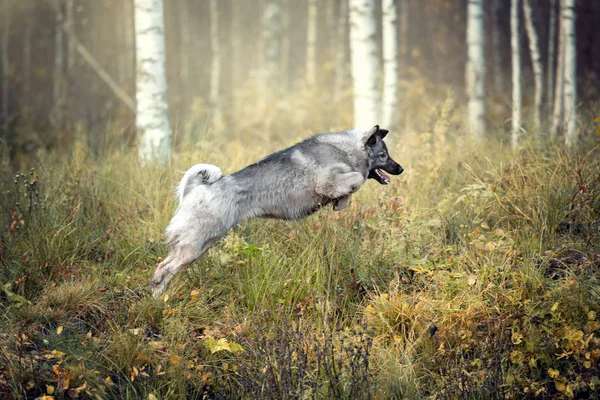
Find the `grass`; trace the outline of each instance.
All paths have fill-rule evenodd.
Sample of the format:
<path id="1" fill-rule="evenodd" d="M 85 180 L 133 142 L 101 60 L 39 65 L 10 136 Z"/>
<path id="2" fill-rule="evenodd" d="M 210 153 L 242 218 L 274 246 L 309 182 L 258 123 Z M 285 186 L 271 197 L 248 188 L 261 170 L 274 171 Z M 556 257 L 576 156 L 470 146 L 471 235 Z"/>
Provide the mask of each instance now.
<path id="1" fill-rule="evenodd" d="M 33 171 L 16 176 L 6 164 L 2 168 L 0 268 L 0 397 L 5 398 L 258 398 L 449 398 L 597 398 L 600 394 L 600 313 L 599 254 L 600 172 L 597 139 L 587 135 L 581 148 L 568 152 L 552 144 L 526 143 L 520 152 L 509 151 L 498 142 L 502 132 L 492 132 L 489 142 L 474 145 L 463 133 L 461 111 L 449 97 L 431 112 L 431 126 L 419 127 L 416 132 L 392 130 L 388 140 L 393 155 L 407 171 L 386 188 L 369 181 L 353 200 L 350 208 L 338 214 L 328 209 L 299 222 L 256 220 L 242 224 L 177 277 L 161 300 L 152 300 L 147 284 L 157 263 L 167 254 L 162 233 L 176 206 L 171 189 L 182 175 L 177 172 L 197 162 L 210 162 L 229 173 L 322 127 L 304 127 L 305 118 L 289 122 L 274 108 L 259 135 L 249 114 L 237 135 L 204 135 L 201 140 L 180 137 L 172 167 L 140 166 L 132 150 L 117 147 L 103 150 L 99 157 L 78 140 L 71 145 L 73 156 L 67 161 L 57 153 L 40 155 Z M 325 123 L 325 114 L 339 112 L 328 105 L 315 112 L 315 124 Z M 327 101 L 322 93 L 312 105 L 300 96 L 297 102 L 317 109 Z"/>

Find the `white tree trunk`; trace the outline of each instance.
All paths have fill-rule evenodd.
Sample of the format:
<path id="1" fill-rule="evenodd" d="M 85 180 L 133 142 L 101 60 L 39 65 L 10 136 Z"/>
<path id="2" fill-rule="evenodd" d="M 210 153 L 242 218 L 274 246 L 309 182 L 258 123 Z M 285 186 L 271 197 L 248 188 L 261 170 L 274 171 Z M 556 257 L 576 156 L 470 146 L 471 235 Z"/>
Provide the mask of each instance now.
<path id="1" fill-rule="evenodd" d="M 513 149 L 518 148 L 521 128 L 521 114 L 522 110 L 521 103 L 521 58 L 520 51 L 519 28 L 519 0 L 511 0 L 510 20 L 511 34 L 511 50 L 512 72 L 512 119 L 511 140 Z"/>
<path id="2" fill-rule="evenodd" d="M 539 133 L 539 129 L 541 122 L 541 114 L 543 90 L 543 74 L 542 63 L 538 40 L 538 36 L 535 28 L 530 0 L 523 0 L 523 7 L 525 23 L 528 38 L 534 76 L 534 108 L 533 116 L 536 133 Z"/>
<path id="3" fill-rule="evenodd" d="M 75 60 L 76 46 L 74 40 L 70 37 L 68 41 L 67 60 L 67 74 L 71 80 L 75 64 Z M 75 27 L 74 4 L 74 0 L 66 0 L 66 23 L 68 31 L 75 35 Z"/>
<path id="4" fill-rule="evenodd" d="M 556 76 L 554 90 L 554 98 L 553 111 L 552 126 L 550 132 L 550 137 L 555 138 L 560 130 L 562 130 L 564 109 L 564 100 L 563 96 L 564 90 L 564 79 L 565 43 L 565 32 L 564 21 L 562 15 L 562 2 L 561 5 L 561 11 L 559 21 L 558 37 L 557 58 Z"/>
<path id="5" fill-rule="evenodd" d="M 181 91 L 183 92 L 189 83 L 190 74 L 189 73 L 190 69 L 189 62 L 189 55 L 191 51 L 190 44 L 190 20 L 189 15 L 190 11 L 188 5 L 188 0 L 180 0 L 177 4 L 179 15 L 179 42 L 180 46 L 179 55 L 179 80 L 181 83 Z M 238 8 L 232 6 L 232 10 Z"/>
<path id="6" fill-rule="evenodd" d="M 137 69 L 136 88 L 136 98 L 137 104 L 136 127 L 140 136 L 139 155 L 142 162 L 147 163 L 153 160 L 163 163 L 167 163 L 169 159 L 171 135 L 168 116 L 165 48 L 164 25 L 164 12 L 162 0 L 135 0 L 135 30 Z"/>
<path id="7" fill-rule="evenodd" d="M 548 44 L 547 67 L 547 113 L 549 116 L 553 109 L 554 81 L 555 54 L 556 28 L 556 0 L 550 0 L 550 14 L 549 23 Z"/>
<path id="8" fill-rule="evenodd" d="M 374 0 L 350 0 L 349 16 L 350 20 L 350 48 L 354 103 L 354 126 L 358 129 L 366 130 L 376 124 L 380 123 L 381 113 L 381 97 L 380 93 L 381 71 L 377 42 L 377 24 Z"/>
<path id="9" fill-rule="evenodd" d="M 340 3 L 337 28 L 337 47 L 335 51 L 336 53 L 336 64 L 334 90 L 334 101 L 339 102 L 345 89 L 347 80 L 347 44 L 346 40 L 348 36 L 348 0 L 341 0 Z"/>
<path id="10" fill-rule="evenodd" d="M 2 12 L 3 16 L 3 24 L 0 53 L 2 60 L 2 97 L 1 101 L 2 103 L 0 115 L 0 129 L 8 120 L 8 109 L 9 87 L 9 47 L 10 19 L 9 10 L 10 5 L 9 0 L 4 0 Z"/>
<path id="11" fill-rule="evenodd" d="M 307 25 L 307 39 L 306 62 L 306 83 L 310 88 L 316 84 L 316 52 L 317 30 L 317 0 L 308 0 Z"/>
<path id="12" fill-rule="evenodd" d="M 467 33 L 467 44 L 468 56 L 466 70 L 466 77 L 468 101 L 468 124 L 470 133 L 479 141 L 483 138 L 486 126 L 485 95 L 485 76 L 486 72 L 485 55 L 485 41 L 483 0 L 468 0 Z"/>
<path id="13" fill-rule="evenodd" d="M 397 0 L 383 0 L 382 7 L 382 23 L 383 57 L 384 80 L 383 89 L 383 110 L 382 125 L 390 130 L 396 122 L 397 95 L 398 81 L 398 50 L 397 31 L 398 7 Z"/>
<path id="14" fill-rule="evenodd" d="M 577 127 L 577 106 L 576 53 L 576 41 L 575 20 L 576 16 L 575 9 L 575 0 L 563 0 L 562 9 L 562 20 L 564 23 L 564 38 L 565 42 L 564 65 L 564 114 L 566 127 L 565 138 L 565 144 L 569 147 L 576 143 L 578 134 Z"/>

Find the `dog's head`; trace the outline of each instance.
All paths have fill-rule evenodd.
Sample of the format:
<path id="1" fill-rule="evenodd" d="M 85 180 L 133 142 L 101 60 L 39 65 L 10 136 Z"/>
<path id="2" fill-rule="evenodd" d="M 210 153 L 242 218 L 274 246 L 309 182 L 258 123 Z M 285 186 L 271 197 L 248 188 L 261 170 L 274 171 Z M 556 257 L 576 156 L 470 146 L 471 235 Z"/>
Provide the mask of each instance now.
<path id="1" fill-rule="evenodd" d="M 403 172 L 403 168 L 396 162 L 392 159 L 388 152 L 388 148 L 383 140 L 389 131 L 385 129 L 380 129 L 378 125 L 375 125 L 370 131 L 365 134 L 364 141 L 366 151 L 368 155 L 369 171 L 368 178 L 373 179 L 383 185 L 387 185 L 390 181 L 390 177 L 383 172 L 384 171 L 393 175 L 398 175 Z"/>

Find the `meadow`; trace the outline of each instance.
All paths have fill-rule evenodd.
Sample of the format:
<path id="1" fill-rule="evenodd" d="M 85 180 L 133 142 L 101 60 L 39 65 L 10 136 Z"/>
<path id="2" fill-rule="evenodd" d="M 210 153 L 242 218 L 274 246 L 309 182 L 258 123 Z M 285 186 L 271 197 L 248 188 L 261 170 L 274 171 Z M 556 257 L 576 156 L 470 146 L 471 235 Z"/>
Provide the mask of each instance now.
<path id="1" fill-rule="evenodd" d="M 1 229 L 0 254 L 0 398 L 286 399 L 427 399 L 594 398 L 600 397 L 600 218 L 600 154 L 593 107 L 581 111 L 582 144 L 568 152 L 560 142 L 547 139 L 544 130 L 527 132 L 519 152 L 510 150 L 505 123 L 491 123 L 487 140 L 475 144 L 464 129 L 465 109 L 450 96 L 402 107 L 402 118 L 386 139 L 392 155 L 406 170 L 387 187 L 368 181 L 354 197 L 349 209 L 337 213 L 328 208 L 300 222 L 255 220 L 242 224 L 176 278 L 161 299 L 153 300 L 148 285 L 155 266 L 168 253 L 162 233 L 176 206 L 173 190 L 185 169 L 198 162 L 213 163 L 227 174 L 316 132 L 347 128 L 352 120 L 345 108 L 329 104 L 326 93 L 310 93 L 274 103 L 261 115 L 249 107 L 235 109 L 235 127 L 207 129 L 201 104 L 197 108 L 197 119 L 174 128 L 175 149 L 170 166 L 142 165 L 116 129 L 93 146 L 85 135 L 73 134 L 67 144 L 50 151 L 41 151 L 18 166 L 20 173 L 3 157 L 0 204 Z"/>

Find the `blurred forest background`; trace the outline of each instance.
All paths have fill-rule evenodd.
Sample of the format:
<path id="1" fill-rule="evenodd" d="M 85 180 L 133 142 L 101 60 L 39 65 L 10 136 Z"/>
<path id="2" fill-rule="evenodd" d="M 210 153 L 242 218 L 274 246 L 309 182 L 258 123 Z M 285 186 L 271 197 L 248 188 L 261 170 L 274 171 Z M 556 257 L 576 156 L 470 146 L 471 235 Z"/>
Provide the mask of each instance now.
<path id="1" fill-rule="evenodd" d="M 216 115 L 220 134 L 245 136 L 245 129 L 260 129 L 273 123 L 273 113 L 302 114 L 307 132 L 355 126 L 346 111 L 330 113 L 327 119 L 314 123 L 301 103 L 290 104 L 289 98 L 300 94 L 325 96 L 330 110 L 352 110 L 352 85 L 348 5 L 342 0 L 312 1 L 182 1 L 164 2 L 164 26 L 168 111 L 176 142 L 186 135 L 196 136 L 214 121 L 207 117 Z M 135 137 L 136 59 L 133 1 L 68 1 L 6 0 L 2 4 L 2 114 L 3 137 L 14 155 L 36 149 L 69 146 L 77 132 L 83 132 L 94 148 L 110 139 L 132 144 Z M 462 104 L 467 60 L 467 2 L 447 0 L 399 0 L 393 24 L 395 28 L 398 102 L 395 111 L 400 130 L 423 128 L 421 121 L 428 117 L 427 96 L 444 97 L 450 88 Z M 493 126 L 509 126 L 511 103 L 511 60 L 510 1 L 490 0 L 482 3 L 484 57 L 487 72 L 484 76 L 488 106 L 487 118 Z M 600 3 L 592 0 L 577 0 L 575 10 L 577 84 L 581 90 L 577 105 L 596 100 L 599 87 L 600 56 L 594 50 L 599 35 Z M 558 68 L 560 5 L 556 0 L 528 0 L 543 74 L 544 116 L 551 114 Z M 531 116 L 534 100 L 534 69 L 525 24 L 521 14 L 518 35 L 523 71 L 521 82 L 526 113 Z M 376 0 L 374 9 L 376 44 L 382 41 L 382 3 Z M 383 46 L 378 45 L 372 62 L 381 65 Z M 276 71 L 263 83 L 261 74 L 267 67 Z M 278 129 L 290 129 L 289 124 L 282 124 Z"/>
<path id="2" fill-rule="evenodd" d="M 0 0 L 0 399 L 8 399 L 384 399 L 600 399 L 600 177 L 600 53 L 600 0 Z M 244 222 L 176 277 L 163 297 L 153 300 L 148 284 L 155 267 L 168 254 L 163 233 L 177 205 L 172 192 L 183 171 L 198 162 L 215 164 L 228 174 L 315 133 L 351 128 L 368 129 L 377 124 L 390 130 L 386 140 L 391 155 L 406 169 L 386 186 L 367 181 L 343 213 L 325 209 L 301 221 L 257 220 Z"/>

